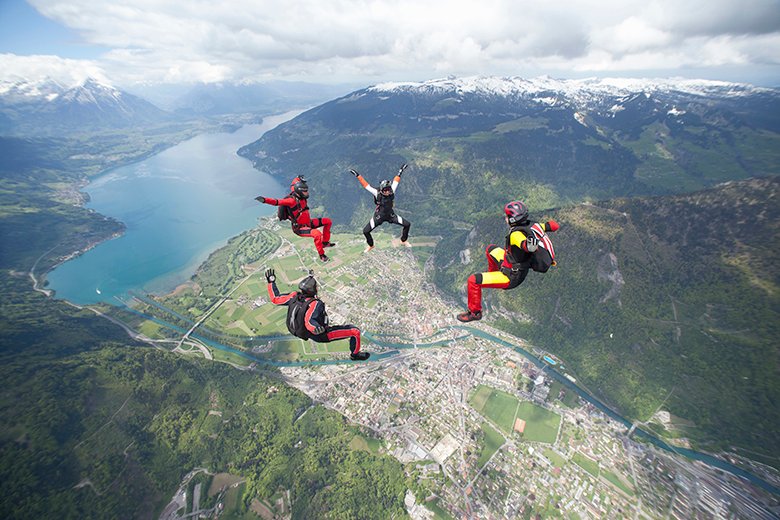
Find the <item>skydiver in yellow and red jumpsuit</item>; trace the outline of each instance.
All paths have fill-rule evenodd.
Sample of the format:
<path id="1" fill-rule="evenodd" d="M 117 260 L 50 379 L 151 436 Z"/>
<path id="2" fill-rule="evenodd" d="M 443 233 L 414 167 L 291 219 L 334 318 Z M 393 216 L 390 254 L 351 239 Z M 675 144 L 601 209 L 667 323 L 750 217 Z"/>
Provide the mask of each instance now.
<path id="1" fill-rule="evenodd" d="M 527 207 L 521 201 L 514 201 L 507 204 L 504 209 L 506 221 L 510 229 L 505 239 L 504 249 L 491 243 L 486 249 L 489 271 L 470 275 L 467 283 L 468 311 L 457 315 L 459 321 L 468 322 L 482 319 L 482 288 L 511 289 L 521 284 L 527 276 L 529 269 L 545 273 L 555 262 L 555 252 L 547 233 L 559 230 L 559 224 L 553 220 L 542 223 L 530 221 Z"/>

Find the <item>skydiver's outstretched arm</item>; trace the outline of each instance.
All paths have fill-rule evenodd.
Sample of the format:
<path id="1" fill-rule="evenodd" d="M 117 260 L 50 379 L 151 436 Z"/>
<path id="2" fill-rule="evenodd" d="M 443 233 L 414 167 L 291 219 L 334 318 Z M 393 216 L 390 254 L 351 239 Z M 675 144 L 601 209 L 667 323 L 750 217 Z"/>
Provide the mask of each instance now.
<path id="1" fill-rule="evenodd" d="M 289 197 L 281 199 L 277 199 L 259 196 L 254 199 L 262 203 L 275 206 L 282 206 L 293 207 L 296 205 L 296 201 L 294 197 Z"/>
<path id="2" fill-rule="evenodd" d="M 378 197 L 378 191 L 373 187 L 354 169 L 350 169 L 350 173 L 355 176 L 364 188 L 371 193 L 374 197 Z"/>
<path id="3" fill-rule="evenodd" d="M 264 273 L 268 283 L 267 289 L 271 302 L 277 305 L 287 305 L 298 294 L 295 292 L 281 294 L 278 289 L 275 283 L 275 274 L 273 269 L 269 269 Z"/>
<path id="4" fill-rule="evenodd" d="M 408 166 L 407 164 L 403 164 L 399 169 L 398 173 L 397 174 L 394 178 L 392 184 L 392 191 L 395 192 L 400 181 L 401 176 L 404 171 L 407 167 Z"/>
<path id="5" fill-rule="evenodd" d="M 549 220 L 543 224 L 543 228 L 545 232 L 553 232 L 557 231 L 560 227 L 560 225 L 554 220 Z"/>

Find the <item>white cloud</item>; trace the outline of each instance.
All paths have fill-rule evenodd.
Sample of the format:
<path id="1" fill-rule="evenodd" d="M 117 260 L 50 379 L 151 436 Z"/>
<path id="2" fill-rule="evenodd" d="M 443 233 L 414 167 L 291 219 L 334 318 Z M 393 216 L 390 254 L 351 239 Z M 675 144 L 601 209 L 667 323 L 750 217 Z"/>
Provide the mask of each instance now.
<path id="1" fill-rule="evenodd" d="M 100 65 L 95 62 L 84 60 L 63 59 L 56 56 L 47 56 L 36 55 L 23 57 L 12 54 L 0 54 L 0 84 L 26 79 L 56 78 L 63 87 L 70 87 L 81 84 L 89 77 L 108 83 L 109 79 Z"/>
<path id="2" fill-rule="evenodd" d="M 780 68 L 780 2 L 776 0 L 689 0 L 570 0 L 563 2 L 525 2 L 513 0 L 269 0 L 187 1 L 157 0 L 29 0 L 40 13 L 78 32 L 86 42 L 112 49 L 89 67 L 102 69 L 118 83 L 239 80 L 278 77 L 324 81 L 378 81 L 386 79 L 420 79 L 449 74 L 524 74 L 531 70 L 563 75 L 571 71 L 606 71 L 677 68 L 708 63 L 747 66 L 754 62 Z"/>

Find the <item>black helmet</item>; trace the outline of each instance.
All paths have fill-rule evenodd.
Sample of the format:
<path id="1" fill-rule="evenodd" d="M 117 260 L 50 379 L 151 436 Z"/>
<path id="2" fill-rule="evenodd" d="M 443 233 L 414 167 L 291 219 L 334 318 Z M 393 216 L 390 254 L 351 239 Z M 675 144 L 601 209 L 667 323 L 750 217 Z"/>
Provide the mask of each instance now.
<path id="1" fill-rule="evenodd" d="M 390 181 L 388 180 L 382 180 L 379 185 L 380 192 L 386 189 L 391 189 L 392 191 L 392 186 Z"/>
<path id="2" fill-rule="evenodd" d="M 504 209 L 506 215 L 508 218 L 509 225 L 515 225 L 522 224 L 528 221 L 529 213 L 525 204 L 519 201 L 514 201 L 507 204 Z"/>
<path id="3" fill-rule="evenodd" d="M 317 293 L 317 283 L 315 278 L 310 275 L 299 282 L 298 288 L 303 295 L 309 297 L 314 297 Z"/>
<path id="4" fill-rule="evenodd" d="M 308 187 L 307 183 L 303 180 L 298 180 L 292 186 L 295 196 L 301 199 L 308 199 Z"/>

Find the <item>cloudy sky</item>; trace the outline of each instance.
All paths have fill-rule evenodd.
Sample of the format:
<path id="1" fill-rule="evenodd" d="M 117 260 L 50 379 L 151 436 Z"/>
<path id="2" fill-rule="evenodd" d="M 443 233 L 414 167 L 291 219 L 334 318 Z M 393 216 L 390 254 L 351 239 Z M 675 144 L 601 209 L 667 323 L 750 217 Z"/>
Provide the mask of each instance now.
<path id="1" fill-rule="evenodd" d="M 0 0 L 0 79 L 14 76 L 31 78 L 46 74 L 68 79 L 93 75 L 116 84 L 245 81 L 280 79 L 328 83 L 365 83 L 422 80 L 452 75 L 551 76 L 562 79 L 593 76 L 682 77 L 740 81 L 766 86 L 780 86 L 780 0 L 487 0 L 156 0 Z"/>

